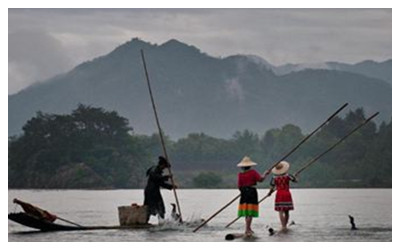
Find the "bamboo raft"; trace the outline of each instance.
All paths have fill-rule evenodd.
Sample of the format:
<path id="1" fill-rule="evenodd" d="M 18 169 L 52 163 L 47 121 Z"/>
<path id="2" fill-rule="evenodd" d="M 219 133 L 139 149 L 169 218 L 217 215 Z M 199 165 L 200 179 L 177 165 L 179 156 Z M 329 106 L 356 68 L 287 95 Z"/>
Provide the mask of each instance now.
<path id="1" fill-rule="evenodd" d="M 23 208 L 24 212 L 10 213 L 8 215 L 8 219 L 12 221 L 22 225 L 30 228 L 37 229 L 44 232 L 57 231 L 72 231 L 95 230 L 127 229 L 146 229 L 154 227 L 154 225 L 142 221 L 141 223 L 135 223 L 137 220 L 137 216 L 133 217 L 126 214 L 126 212 L 121 213 L 121 211 L 127 209 L 121 209 L 120 214 L 120 225 L 110 226 L 84 226 L 60 217 L 40 208 L 28 203 L 22 201 L 15 198 L 13 202 L 19 205 Z M 55 223 L 56 219 L 66 222 L 70 224 L 70 225 Z M 134 219 L 133 223 L 128 223 L 133 221 L 131 220 Z M 120 208 L 126 208 L 125 206 Z"/>
<path id="2" fill-rule="evenodd" d="M 23 212 L 17 213 L 8 213 L 8 219 L 20 224 L 31 228 L 38 229 L 43 232 L 60 231 L 72 231 L 95 230 L 101 230 L 122 229 L 147 229 L 155 226 L 151 224 L 142 224 L 127 226 L 118 226 L 120 225 L 112 226 L 74 226 L 59 224 L 41 219 Z"/>
<path id="3" fill-rule="evenodd" d="M 45 232 L 62 231 L 73 231 L 96 230 L 120 229 L 145 229 L 150 228 L 155 226 L 151 224 L 146 224 L 140 225 L 140 224 L 132 226 L 71 226 L 67 225 L 59 224 L 41 219 L 23 212 L 18 213 L 8 213 L 8 219 L 13 221 L 19 224 Z"/>

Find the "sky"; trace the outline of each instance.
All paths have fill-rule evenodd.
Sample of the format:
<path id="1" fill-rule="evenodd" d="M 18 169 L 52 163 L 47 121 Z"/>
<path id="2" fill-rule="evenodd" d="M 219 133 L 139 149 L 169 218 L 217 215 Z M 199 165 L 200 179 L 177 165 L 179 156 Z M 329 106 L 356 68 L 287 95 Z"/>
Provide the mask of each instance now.
<path id="1" fill-rule="evenodd" d="M 247 54 L 258 55 L 274 65 L 280 65 L 288 63 L 318 63 L 328 61 L 355 63 L 368 59 L 383 61 L 392 58 L 392 9 L 386 9 L 225 9 L 153 9 L 8 9 L 8 95 L 13 94 L 37 81 L 41 81 L 61 73 L 67 72 L 79 64 L 110 52 L 118 46 L 136 37 L 154 44 L 161 44 L 173 38 L 196 47 L 211 56 L 222 57 L 238 54 Z"/>

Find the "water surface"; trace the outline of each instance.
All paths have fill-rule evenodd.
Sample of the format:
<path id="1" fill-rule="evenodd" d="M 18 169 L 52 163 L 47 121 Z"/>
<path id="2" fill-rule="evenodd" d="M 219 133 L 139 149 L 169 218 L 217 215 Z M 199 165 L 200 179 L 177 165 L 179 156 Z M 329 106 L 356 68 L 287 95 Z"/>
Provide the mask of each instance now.
<path id="1" fill-rule="evenodd" d="M 269 237 L 268 228 L 278 230 L 280 225 L 277 212 L 273 211 L 273 197 L 266 199 L 260 206 L 260 217 L 253 220 L 253 229 L 257 237 L 252 241 L 271 242 L 290 241 L 303 242 L 392 241 L 392 189 L 292 189 L 292 195 L 294 200 L 295 210 L 290 213 L 290 221 L 295 223 L 286 234 L 276 234 Z M 188 189 L 177 191 L 184 221 L 189 222 L 195 225 L 181 225 L 168 221 L 164 226 L 138 230 L 108 230 L 57 232 L 39 232 L 13 222 L 8 221 L 8 241 L 109 241 L 158 242 L 162 241 L 175 242 L 212 242 L 225 241 L 225 235 L 229 233 L 243 233 L 245 222 L 241 219 L 228 228 L 224 226 L 237 217 L 237 201 L 218 215 L 196 233 L 192 232 L 200 219 L 209 217 L 240 193 L 233 189 Z M 8 190 L 8 212 L 15 212 L 22 210 L 11 202 L 14 197 L 29 202 L 56 214 L 61 217 L 86 226 L 106 226 L 119 225 L 117 207 L 134 203 L 143 204 L 143 190 Z M 170 203 L 174 201 L 173 192 L 166 190 L 162 190 L 167 212 L 167 220 L 171 209 Z M 348 215 L 353 216 L 359 230 L 351 230 Z M 264 189 L 258 189 L 259 198 L 263 197 L 268 191 Z M 149 222 L 157 225 L 157 219 L 153 216 Z"/>

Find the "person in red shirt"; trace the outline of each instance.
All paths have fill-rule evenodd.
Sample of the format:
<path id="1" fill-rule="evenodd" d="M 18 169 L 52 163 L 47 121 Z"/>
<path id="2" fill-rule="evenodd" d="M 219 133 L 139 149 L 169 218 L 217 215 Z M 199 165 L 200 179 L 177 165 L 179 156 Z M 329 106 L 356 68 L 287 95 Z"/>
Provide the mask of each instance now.
<path id="1" fill-rule="evenodd" d="M 257 182 L 262 182 L 269 173 L 269 171 L 264 172 L 261 176 L 256 170 L 250 168 L 258 164 L 254 162 L 246 155 L 237 166 L 243 170 L 238 174 L 238 187 L 240 191 L 241 195 L 238 210 L 238 217 L 245 217 L 245 232 L 246 236 L 250 236 L 254 233 L 251 228 L 252 218 L 254 217 L 258 217 L 259 213 L 258 204 L 258 195 L 256 187 Z"/>
<path id="2" fill-rule="evenodd" d="M 297 182 L 297 177 L 287 173 L 289 169 L 290 165 L 287 161 L 282 161 L 271 170 L 274 176 L 271 180 L 271 187 L 269 193 L 267 194 L 268 198 L 274 191 L 276 189 L 277 191 L 275 199 L 275 211 L 278 211 L 282 227 L 281 231 L 286 231 L 289 218 L 289 211 L 294 209 L 293 201 L 292 198 L 291 193 L 289 189 L 289 185 L 290 181 Z"/>

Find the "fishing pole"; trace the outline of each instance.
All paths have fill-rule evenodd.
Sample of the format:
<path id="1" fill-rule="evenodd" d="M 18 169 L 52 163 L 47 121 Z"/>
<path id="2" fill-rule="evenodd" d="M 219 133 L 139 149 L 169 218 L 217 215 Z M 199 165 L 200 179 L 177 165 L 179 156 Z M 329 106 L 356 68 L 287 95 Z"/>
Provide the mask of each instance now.
<path id="1" fill-rule="evenodd" d="M 279 160 L 276 162 L 269 168 L 267 170 L 268 173 L 277 165 L 282 161 L 286 159 L 289 156 L 295 151 L 305 142 L 322 127 L 326 124 L 341 111 L 349 104 L 347 103 L 343 105 L 330 116 L 319 126 L 317 128 L 304 138 L 293 148 L 287 153 Z M 195 229 L 192 231 L 195 232 L 202 227 L 210 220 L 213 218 L 240 197 L 241 195 L 239 194 L 234 198 L 226 205 L 219 210 L 211 216 L 201 224 Z"/>
<path id="2" fill-rule="evenodd" d="M 372 116 L 365 120 L 356 127 L 326 150 L 311 160 L 297 171 L 295 172 L 294 176 L 296 177 L 303 171 L 307 168 L 309 167 L 315 162 L 323 156 L 329 152 L 338 145 L 346 139 L 352 134 L 366 124 L 380 113 L 378 112 L 372 115 Z M 225 226 L 225 228 L 227 228 L 239 219 L 241 217 L 238 217 L 232 221 Z M 268 194 L 261 199 L 260 200 L 258 203 L 259 204 L 269 197 Z"/>
<path id="3" fill-rule="evenodd" d="M 169 160 L 165 145 L 164 139 L 157 112 L 155 102 L 153 96 L 151 87 L 149 77 L 145 60 L 144 53 L 143 49 L 141 49 L 141 55 L 145 73 L 148 88 L 151 101 L 155 117 L 156 122 L 158 129 L 161 143 L 163 152 L 166 159 L 169 164 Z M 172 187 L 175 199 L 179 214 L 179 221 L 182 222 L 182 215 L 178 198 L 177 196 L 176 187 L 173 177 L 170 165 L 168 168 L 167 167 L 171 179 Z"/>

